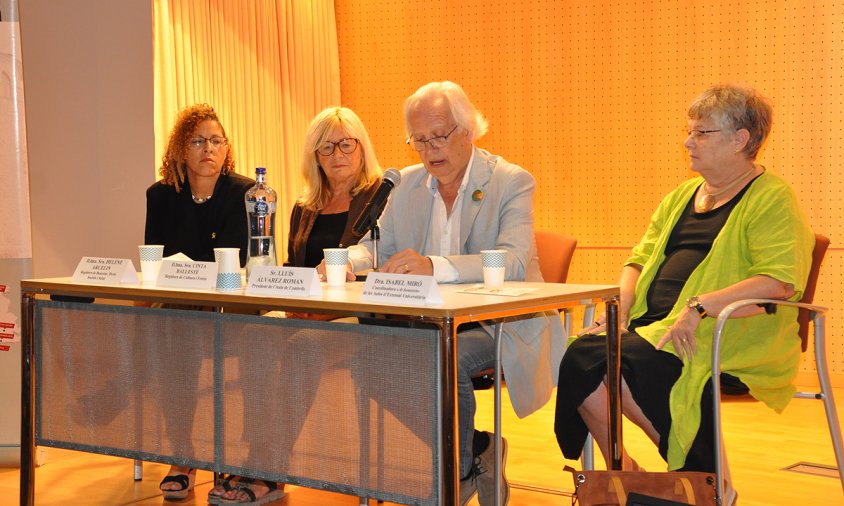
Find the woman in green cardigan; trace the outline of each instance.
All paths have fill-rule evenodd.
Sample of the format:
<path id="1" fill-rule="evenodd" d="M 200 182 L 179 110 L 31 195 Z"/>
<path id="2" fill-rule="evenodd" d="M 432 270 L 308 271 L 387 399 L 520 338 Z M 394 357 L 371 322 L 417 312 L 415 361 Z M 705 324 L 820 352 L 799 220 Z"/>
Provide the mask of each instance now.
<path id="1" fill-rule="evenodd" d="M 688 136 L 684 144 L 690 155 L 690 168 L 701 176 L 684 182 L 661 201 L 643 238 L 626 261 L 620 279 L 622 402 L 624 415 L 640 427 L 658 447 L 670 470 L 715 471 L 715 442 L 712 435 L 710 350 L 715 317 L 727 304 L 746 298 L 800 299 L 810 268 L 814 237 L 788 183 L 754 162 L 770 130 L 772 111 L 768 101 L 752 89 L 736 85 L 719 85 L 709 88 L 693 102 L 688 111 Z M 726 324 L 722 370 L 742 380 L 753 396 L 780 412 L 791 398 L 800 353 L 796 309 L 782 307 L 775 315 L 753 317 L 764 312 L 761 308 L 748 309 Z M 605 458 L 610 459 L 607 443 L 605 320 L 602 316 L 568 348 L 560 367 L 555 426 L 558 442 L 566 458 L 578 459 L 588 430 L 593 434 Z M 636 470 L 640 467 L 623 451 L 623 469 Z M 726 504 L 732 504 L 736 491 L 727 483 Z"/>

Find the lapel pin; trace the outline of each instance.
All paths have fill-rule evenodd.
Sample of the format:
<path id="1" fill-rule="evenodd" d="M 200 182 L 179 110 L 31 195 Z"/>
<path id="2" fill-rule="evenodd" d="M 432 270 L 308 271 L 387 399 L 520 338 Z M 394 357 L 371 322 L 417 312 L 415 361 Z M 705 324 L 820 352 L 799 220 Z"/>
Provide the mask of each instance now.
<path id="1" fill-rule="evenodd" d="M 482 200 L 484 195 L 482 191 L 478 189 L 479 190 L 475 190 L 472 194 L 471 197 L 473 201 L 478 202 Z"/>

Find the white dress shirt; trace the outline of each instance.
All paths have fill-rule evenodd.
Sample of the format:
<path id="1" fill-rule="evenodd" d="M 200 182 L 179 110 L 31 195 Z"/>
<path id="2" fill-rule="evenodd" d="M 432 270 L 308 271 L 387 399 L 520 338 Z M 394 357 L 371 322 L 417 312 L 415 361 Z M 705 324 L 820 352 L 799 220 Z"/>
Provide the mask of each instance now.
<path id="1" fill-rule="evenodd" d="M 430 233 L 426 239 L 427 251 L 434 253 L 428 257 L 432 260 L 434 278 L 439 283 L 446 283 L 455 282 L 459 276 L 458 271 L 444 256 L 461 254 L 460 247 L 460 220 L 462 204 L 474 157 L 474 149 L 465 172 L 450 214 L 447 212 L 445 203 L 438 189 L 438 183 L 434 177 L 429 175 L 427 185 L 434 200 Z"/>

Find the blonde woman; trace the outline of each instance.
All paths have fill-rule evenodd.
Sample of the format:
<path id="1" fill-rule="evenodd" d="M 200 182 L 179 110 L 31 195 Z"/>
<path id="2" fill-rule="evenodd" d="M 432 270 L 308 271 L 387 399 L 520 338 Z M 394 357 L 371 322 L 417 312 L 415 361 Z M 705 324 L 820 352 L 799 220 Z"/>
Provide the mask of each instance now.
<path id="1" fill-rule="evenodd" d="M 354 245 L 362 238 L 351 229 L 366 203 L 379 186 L 382 173 L 368 134 L 361 120 L 352 110 L 342 107 L 331 107 L 320 112 L 312 121 L 307 132 L 301 166 L 306 185 L 291 214 L 287 265 L 302 267 L 315 267 L 323 260 L 323 248 Z M 208 502 L 212 504 L 261 504 L 284 496 L 284 484 L 252 478 L 230 475 L 209 492 Z M 311 405 L 322 369 L 316 368 L 308 371 L 316 379 L 304 383 L 312 387 L 298 392 L 297 403 L 284 400 L 266 403 L 285 407 L 285 425 L 297 434 Z M 295 437 L 276 440 L 274 453 L 285 459 L 289 457 Z M 287 318 L 331 319 L 337 316 L 286 312 Z M 247 413 L 260 413 L 263 407 L 249 404 Z M 298 348 L 290 356 L 299 356 L 308 352 L 306 348 Z M 262 377 L 247 379 L 246 383 L 260 382 Z M 281 365 L 281 372 L 288 371 L 287 365 Z M 280 316 L 273 311 L 266 316 Z M 253 363 L 257 359 L 245 359 Z M 280 469 L 282 473 L 291 469 Z"/>

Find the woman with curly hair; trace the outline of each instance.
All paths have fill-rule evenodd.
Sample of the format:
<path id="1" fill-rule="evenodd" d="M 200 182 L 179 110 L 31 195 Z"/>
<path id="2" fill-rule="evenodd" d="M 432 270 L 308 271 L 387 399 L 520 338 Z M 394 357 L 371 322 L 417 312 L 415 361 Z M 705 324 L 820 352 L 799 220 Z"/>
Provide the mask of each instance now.
<path id="1" fill-rule="evenodd" d="M 254 184 L 254 180 L 235 173 L 235 155 L 216 112 L 208 104 L 198 104 L 186 108 L 180 112 L 171 133 L 159 172 L 161 179 L 146 190 L 147 208 L 145 238 L 145 244 L 163 244 L 165 257 L 180 252 L 197 261 L 214 261 L 214 247 L 239 247 L 241 266 L 245 265 L 248 235 L 244 199 L 246 191 Z"/>
<path id="2" fill-rule="evenodd" d="M 246 263 L 248 234 L 244 199 L 245 193 L 256 181 L 235 173 L 234 152 L 216 112 L 208 104 L 197 104 L 186 108 L 180 112 L 172 129 L 159 172 L 161 179 L 146 190 L 147 208 L 145 235 L 145 244 L 164 244 L 164 256 L 182 253 L 197 261 L 214 261 L 214 247 L 239 247 L 241 267 Z M 168 392 L 168 403 L 182 408 L 177 410 L 164 410 L 169 437 L 174 440 L 183 427 L 185 414 L 192 420 L 196 405 L 192 390 Z M 160 485 L 164 498 L 169 500 L 186 498 L 195 485 L 196 470 L 173 464 Z M 185 361 L 180 369 L 186 374 L 199 369 L 186 362 L 195 359 L 195 354 L 181 353 L 179 348 L 188 345 L 177 340 L 168 340 L 159 345 L 174 348 L 164 354 Z M 184 379 L 189 384 L 197 378 Z"/>

